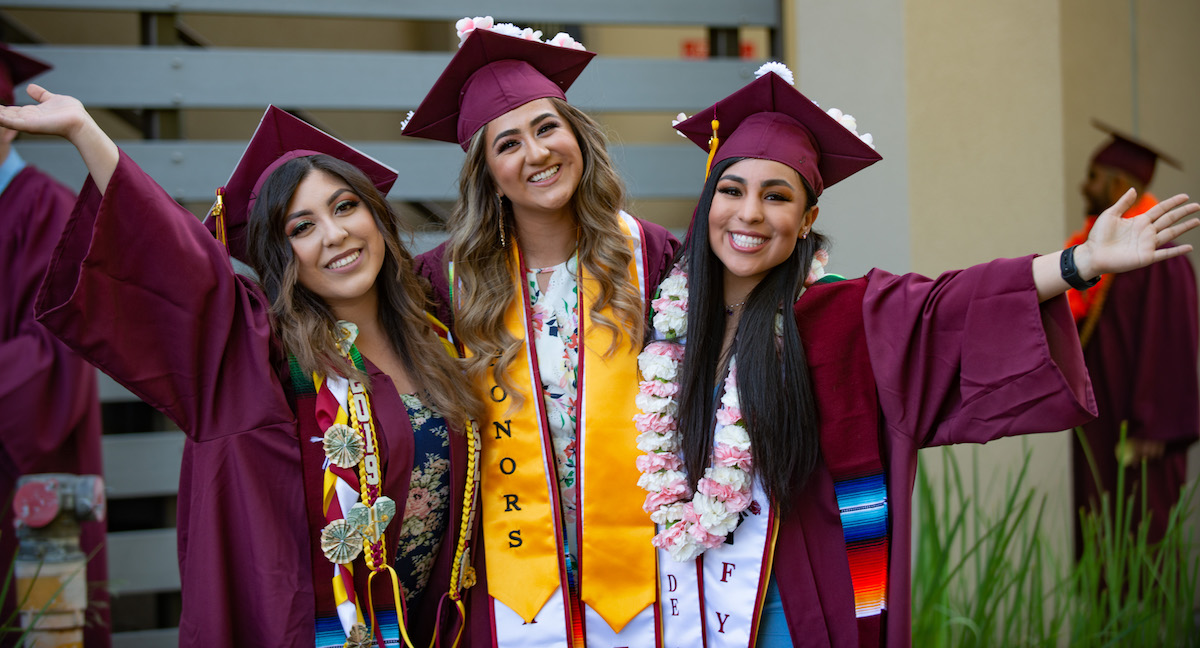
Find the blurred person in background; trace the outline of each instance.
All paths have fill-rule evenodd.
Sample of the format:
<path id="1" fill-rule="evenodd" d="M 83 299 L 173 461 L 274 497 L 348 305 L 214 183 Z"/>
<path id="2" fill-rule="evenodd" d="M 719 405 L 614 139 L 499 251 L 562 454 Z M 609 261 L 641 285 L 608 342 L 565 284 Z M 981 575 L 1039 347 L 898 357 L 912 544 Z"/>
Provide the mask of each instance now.
<path id="1" fill-rule="evenodd" d="M 1150 515 L 1148 542 L 1162 539 L 1171 509 L 1178 501 L 1187 473 L 1187 449 L 1200 435 L 1200 387 L 1197 376 L 1198 314 L 1195 274 L 1187 255 L 1182 255 L 1116 276 L 1103 275 L 1087 290 L 1068 290 L 1068 298 L 1077 323 L 1099 410 L 1098 418 L 1082 426 L 1084 445 L 1076 434 L 1073 452 L 1074 508 L 1100 511 L 1100 495 L 1134 497 L 1129 529 L 1136 529 L 1145 513 Z M 1082 228 L 1068 242 L 1068 246 L 1085 240 L 1099 214 L 1132 187 L 1138 192 L 1139 200 L 1122 215 L 1128 219 L 1144 213 L 1159 202 L 1148 191 L 1158 159 L 1178 168 L 1179 163 L 1143 142 L 1100 123 L 1093 124 L 1110 135 L 1110 140 L 1093 154 L 1082 190 L 1088 212 Z M 1120 466 L 1127 467 L 1124 493 L 1116 493 Z M 1078 515 L 1075 516 L 1076 551 L 1082 551 Z M 1145 511 L 1141 505 L 1143 487 L 1146 495 Z M 1125 440 L 1121 442 L 1121 427 L 1126 427 Z"/>
<path id="2" fill-rule="evenodd" d="M 0 566 L 0 580 L 13 562 L 17 545 L 10 502 L 20 475 L 43 473 L 101 474 L 101 419 L 95 369 L 34 320 L 34 300 L 48 264 L 76 201 L 75 194 L 45 173 L 25 163 L 13 145 L 18 132 L 0 127 L 0 266 L 4 285 L 0 323 L 0 428 Z M 106 582 L 105 522 L 82 522 L 81 549 L 88 557 L 89 606 L 85 636 L 86 648 L 110 645 Z M 0 104 L 13 105 L 15 87 L 50 69 L 49 65 L 0 45 Z M 17 590 L 11 586 L 0 606 L 0 622 L 8 620 L 15 609 Z M 0 645 L 8 645 L 12 638 L 0 637 Z"/>

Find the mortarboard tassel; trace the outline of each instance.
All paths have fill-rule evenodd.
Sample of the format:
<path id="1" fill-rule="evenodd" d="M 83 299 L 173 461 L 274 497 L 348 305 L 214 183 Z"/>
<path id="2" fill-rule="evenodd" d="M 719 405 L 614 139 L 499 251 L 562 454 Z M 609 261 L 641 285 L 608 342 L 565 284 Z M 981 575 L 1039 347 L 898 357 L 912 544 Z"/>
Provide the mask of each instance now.
<path id="1" fill-rule="evenodd" d="M 713 134 L 710 140 L 710 148 L 707 163 L 705 180 L 707 180 L 711 172 L 715 155 L 719 145 L 719 139 L 718 134 L 719 122 L 715 117 L 712 121 Z"/>
<path id="2" fill-rule="evenodd" d="M 228 248 L 225 224 L 225 208 L 223 199 L 224 191 L 224 187 L 216 189 L 216 202 L 212 209 L 212 215 L 216 220 L 216 230 L 215 235 L 222 245 Z"/>

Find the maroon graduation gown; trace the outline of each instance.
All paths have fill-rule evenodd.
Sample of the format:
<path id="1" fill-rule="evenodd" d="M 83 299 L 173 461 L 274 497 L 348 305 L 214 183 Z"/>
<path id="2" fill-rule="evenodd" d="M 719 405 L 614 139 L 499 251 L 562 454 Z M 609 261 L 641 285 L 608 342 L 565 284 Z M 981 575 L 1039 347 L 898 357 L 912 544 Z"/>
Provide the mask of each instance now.
<path id="1" fill-rule="evenodd" d="M 1128 420 L 1127 437 L 1161 441 L 1166 444 L 1164 457 L 1146 462 L 1147 509 L 1151 512 L 1150 541 L 1162 539 L 1170 509 L 1177 501 L 1187 473 L 1187 447 L 1200 437 L 1200 385 L 1197 378 L 1198 316 L 1196 281 L 1191 263 L 1185 255 L 1113 277 L 1096 327 L 1084 353 L 1096 395 L 1099 417 L 1082 427 L 1098 471 L 1100 489 L 1077 437 L 1074 443 L 1074 482 L 1075 510 L 1098 501 L 1100 492 L 1116 493 L 1118 468 L 1115 452 L 1122 422 Z M 1141 468 L 1135 465 L 1127 470 L 1125 497 L 1135 493 L 1133 529 L 1141 520 Z M 1077 549 L 1079 548 L 1078 519 L 1075 515 Z"/>
<path id="2" fill-rule="evenodd" d="M 183 607 L 180 629 L 180 646 L 312 646 L 314 642 L 314 577 L 309 549 L 321 530 L 308 525 L 300 464 L 300 442 L 296 414 L 289 403 L 290 383 L 287 359 L 268 325 L 268 301 L 256 283 L 235 273 L 224 247 L 123 154 L 103 199 L 89 178 L 51 266 L 37 302 L 38 319 L 76 350 L 178 424 L 187 435 L 181 474 L 177 520 Z M 413 442 L 405 407 L 389 378 L 368 361 L 386 493 L 397 503 L 402 520 L 412 466 Z M 429 637 L 426 625 L 446 585 L 459 522 L 465 459 L 465 437 L 451 433 L 452 493 L 451 525 L 420 606 L 409 612 L 415 639 Z M 393 560 L 399 524 L 391 524 L 387 535 Z"/>
<path id="3" fill-rule="evenodd" d="M 911 645 L 912 499 L 918 448 L 964 442 L 980 443 L 1015 434 L 1063 430 L 1079 424 L 1094 415 L 1094 405 L 1073 321 L 1064 297 L 1038 304 L 1030 258 L 995 261 L 930 279 L 916 275 L 897 276 L 876 269 L 862 279 L 812 287 L 798 301 L 795 314 L 807 347 L 818 344 L 823 327 L 862 326 L 871 375 L 839 376 L 838 381 L 874 382 L 879 408 L 878 422 L 888 491 L 890 535 L 885 645 L 892 647 Z M 794 646 L 859 646 L 853 592 L 839 512 L 829 471 L 821 463 L 795 501 L 792 514 L 784 520 L 777 539 L 774 569 Z M 834 365 L 851 350 L 827 349 L 809 356 L 821 420 L 857 414 L 833 409 L 821 395 L 822 365 Z M 861 301 L 862 322 L 821 320 L 822 307 L 841 299 Z"/>
<path id="4" fill-rule="evenodd" d="M 3 308 L 0 317 L 0 476 L 0 579 L 12 563 L 17 545 L 9 504 L 19 475 L 38 473 L 101 474 L 101 420 L 94 369 L 34 320 L 34 301 L 44 273 L 75 202 L 74 194 L 38 169 L 26 165 L 0 195 L 0 265 L 4 282 Z M 107 594 L 103 585 L 107 580 L 107 558 L 103 546 L 106 525 L 102 522 L 83 523 L 81 542 L 83 553 L 93 555 L 88 565 L 89 596 L 95 605 L 88 614 L 103 621 L 86 630 L 85 641 L 88 648 L 110 645 Z M 0 619 L 6 618 L 15 606 L 14 590 L 0 605 Z"/>
<path id="5" fill-rule="evenodd" d="M 680 244 L 671 233 L 659 225 L 638 219 L 642 227 L 642 246 L 648 286 L 657 287 L 669 272 Z M 487 598 L 486 559 L 481 542 L 477 544 L 476 569 L 478 584 L 469 592 L 468 609 L 469 618 L 468 641 L 471 646 L 492 646 L 492 628 L 490 614 L 490 603 Z M 438 319 L 446 323 L 454 330 L 447 273 L 446 243 L 416 257 L 416 271 L 429 281 L 433 292 L 431 296 Z M 632 444 L 636 441 L 631 436 L 627 441 Z"/>

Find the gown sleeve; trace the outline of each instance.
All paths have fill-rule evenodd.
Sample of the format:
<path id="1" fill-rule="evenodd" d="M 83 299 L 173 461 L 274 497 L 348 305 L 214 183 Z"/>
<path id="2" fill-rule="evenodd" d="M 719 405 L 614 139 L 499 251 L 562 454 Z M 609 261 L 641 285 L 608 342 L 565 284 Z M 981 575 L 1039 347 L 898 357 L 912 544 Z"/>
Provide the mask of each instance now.
<path id="1" fill-rule="evenodd" d="M 35 305 L 39 321 L 75 350 L 177 423 L 194 441 L 201 441 L 292 420 L 291 410 L 276 375 L 266 298 L 251 280 L 235 274 L 226 251 L 191 213 L 182 208 L 122 152 L 117 168 L 103 197 L 89 178 L 62 235 Z"/>
<path id="2" fill-rule="evenodd" d="M 931 279 L 917 275 L 896 276 L 876 269 L 869 274 L 863 310 L 871 364 L 876 377 L 881 408 L 890 433 L 908 436 L 917 447 L 969 442 L 980 443 L 1008 435 L 1066 430 L 1095 416 L 1096 407 L 1073 320 L 1064 296 L 1039 304 L 1032 276 L 1032 257 L 997 260 Z"/>
<path id="3" fill-rule="evenodd" d="M 0 213 L 5 221 L 0 228 L 0 265 L 5 287 L 0 314 L 0 388 L 0 412 L 5 412 L 0 427 L 0 450 L 10 458 L 19 473 L 48 471 L 74 450 L 65 446 L 77 433 L 97 437 L 87 444 L 97 457 L 87 463 L 98 463 L 99 443 L 99 421 L 94 368 L 79 358 L 34 319 L 34 300 L 59 236 L 76 200 L 68 190 L 32 167 L 26 167 L 0 197 Z"/>

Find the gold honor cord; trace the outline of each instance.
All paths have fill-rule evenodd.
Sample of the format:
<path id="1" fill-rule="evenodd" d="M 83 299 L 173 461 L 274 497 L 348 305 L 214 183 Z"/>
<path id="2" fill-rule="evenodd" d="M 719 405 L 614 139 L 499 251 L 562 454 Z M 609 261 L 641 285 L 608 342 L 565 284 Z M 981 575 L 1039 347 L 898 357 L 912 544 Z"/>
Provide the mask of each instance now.
<path id="1" fill-rule="evenodd" d="M 447 596 L 454 602 L 459 614 L 459 628 L 449 648 L 457 648 L 460 644 L 467 621 L 465 604 L 462 599 L 462 590 L 471 588 L 476 582 L 475 570 L 470 563 L 470 539 L 474 524 L 478 496 L 480 460 L 479 452 L 480 442 L 478 428 L 469 421 L 464 432 L 467 444 L 467 470 L 464 489 L 460 529 L 456 542 L 455 551 L 451 568 L 450 587 Z M 449 332 L 448 328 L 428 312 L 427 317 L 435 328 L 445 334 L 439 336 L 445 349 L 450 356 L 455 358 L 459 357 L 458 351 L 453 342 L 448 339 Z M 436 621 L 430 647 L 434 647 L 440 634 L 440 615 Z"/>

